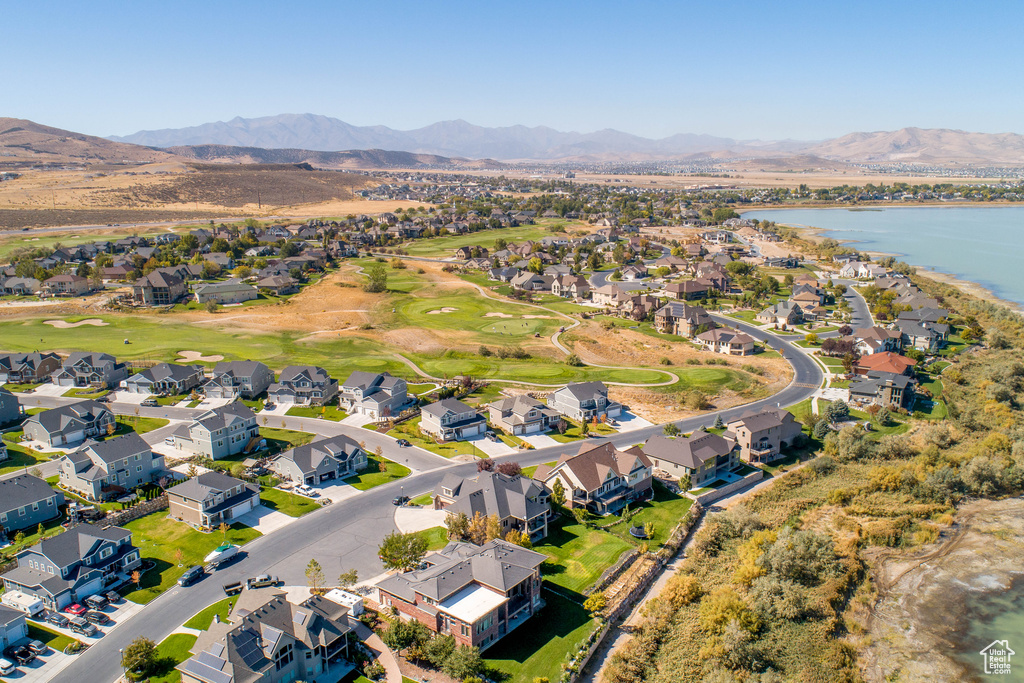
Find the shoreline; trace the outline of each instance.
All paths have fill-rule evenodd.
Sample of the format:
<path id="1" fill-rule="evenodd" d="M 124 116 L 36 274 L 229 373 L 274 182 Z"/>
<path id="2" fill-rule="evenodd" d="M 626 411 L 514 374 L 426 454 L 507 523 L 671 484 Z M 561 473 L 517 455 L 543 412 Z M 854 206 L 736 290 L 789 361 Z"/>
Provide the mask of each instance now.
<path id="1" fill-rule="evenodd" d="M 817 210 L 847 210 L 845 211 L 925 208 L 938 207 L 977 208 L 1010 208 L 1023 206 L 1018 202 L 1001 201 L 997 202 L 945 201 L 927 201 L 904 204 L 896 204 L 889 202 L 868 202 L 842 205 L 836 204 L 803 204 L 796 206 L 771 206 L 733 209 L 741 216 L 746 213 L 762 211 L 786 211 L 810 209 Z"/>
<path id="2" fill-rule="evenodd" d="M 966 279 L 955 273 L 949 273 L 927 265 L 913 265 L 916 274 L 942 284 L 953 286 L 965 293 L 1006 307 L 1017 314 L 1024 315 L 1024 304 L 1003 298 L 981 283 Z M 805 238 L 815 243 L 831 238 L 821 233 L 830 231 L 826 228 L 794 223 L 780 223 L 786 227 L 797 230 Z M 890 256 L 899 259 L 907 258 L 905 254 L 857 249 L 862 253 L 868 254 L 874 260 Z M 838 239 L 839 244 L 854 245 L 861 243 L 856 239 Z M 959 204 L 941 204 L 937 206 L 976 206 L 977 203 L 961 203 Z M 752 209 L 749 211 L 772 210 L 801 210 L 778 207 L 774 209 Z M 848 207 L 832 206 L 834 207 L 812 207 L 816 209 L 848 209 Z M 1007 203 L 996 206 L 1014 206 L 1014 204 Z M 920 208 L 920 205 L 916 207 L 891 207 L 894 208 Z"/>

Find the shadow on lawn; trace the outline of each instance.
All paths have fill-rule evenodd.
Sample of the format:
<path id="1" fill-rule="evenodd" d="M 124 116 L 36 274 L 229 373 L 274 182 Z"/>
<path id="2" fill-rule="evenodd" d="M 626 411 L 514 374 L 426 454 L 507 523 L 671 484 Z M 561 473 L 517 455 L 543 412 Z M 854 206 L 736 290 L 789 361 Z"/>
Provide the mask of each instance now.
<path id="1" fill-rule="evenodd" d="M 546 605 L 526 622 L 517 628 L 511 636 L 504 638 L 486 651 L 485 660 L 506 660 L 522 664 L 552 642 L 568 638 L 573 632 L 591 621 L 591 617 L 582 606 L 545 587 L 541 591 Z M 509 681 L 514 677 L 509 674 L 491 667 L 488 673 L 489 677 L 496 681 Z"/>

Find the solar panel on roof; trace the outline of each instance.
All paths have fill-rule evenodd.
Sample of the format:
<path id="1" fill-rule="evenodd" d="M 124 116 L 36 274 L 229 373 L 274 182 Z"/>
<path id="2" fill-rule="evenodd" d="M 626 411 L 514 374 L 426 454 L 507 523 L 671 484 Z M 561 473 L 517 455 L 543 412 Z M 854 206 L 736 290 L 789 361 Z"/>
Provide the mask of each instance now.
<path id="1" fill-rule="evenodd" d="M 263 658 L 264 660 L 264 654 L 260 648 L 255 637 L 250 632 L 245 632 L 244 635 L 239 635 L 236 644 L 236 653 L 248 668 L 254 669 Z"/>

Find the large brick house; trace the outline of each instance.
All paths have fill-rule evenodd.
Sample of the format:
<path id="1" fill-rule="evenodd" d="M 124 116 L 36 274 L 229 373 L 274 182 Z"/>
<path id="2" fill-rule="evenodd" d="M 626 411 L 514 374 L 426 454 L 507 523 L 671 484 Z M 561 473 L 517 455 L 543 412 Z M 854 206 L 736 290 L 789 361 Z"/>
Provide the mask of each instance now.
<path id="1" fill-rule="evenodd" d="M 436 633 L 452 635 L 458 644 L 486 649 L 523 623 L 542 606 L 540 566 L 548 559 L 546 555 L 500 540 L 493 540 L 482 546 L 465 543 L 450 543 L 443 550 L 425 556 L 427 568 L 386 577 L 376 585 L 383 608 L 393 607 L 400 613 L 418 621 Z"/>
<path id="2" fill-rule="evenodd" d="M 706 310 L 698 306 L 694 306 L 678 301 L 671 301 L 655 312 L 655 327 L 659 332 L 673 334 L 685 337 L 691 337 L 704 330 L 713 328 L 717 325 Z"/>

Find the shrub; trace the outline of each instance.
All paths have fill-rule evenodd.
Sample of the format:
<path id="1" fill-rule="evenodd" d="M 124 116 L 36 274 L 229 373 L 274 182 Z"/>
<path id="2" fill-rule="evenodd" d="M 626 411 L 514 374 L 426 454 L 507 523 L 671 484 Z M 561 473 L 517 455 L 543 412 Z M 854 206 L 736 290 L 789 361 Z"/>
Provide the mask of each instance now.
<path id="1" fill-rule="evenodd" d="M 493 355 L 491 349 L 484 345 L 481 345 L 478 350 L 478 355 L 485 357 L 489 357 Z"/>
<path id="2" fill-rule="evenodd" d="M 580 367 L 584 365 L 583 361 L 580 358 L 577 354 L 573 353 L 567 357 L 565 361 L 567 365 L 575 367 Z"/>
<path id="3" fill-rule="evenodd" d="M 660 364 L 666 366 L 670 366 L 673 364 L 671 359 L 667 357 L 662 357 L 659 361 Z"/>

